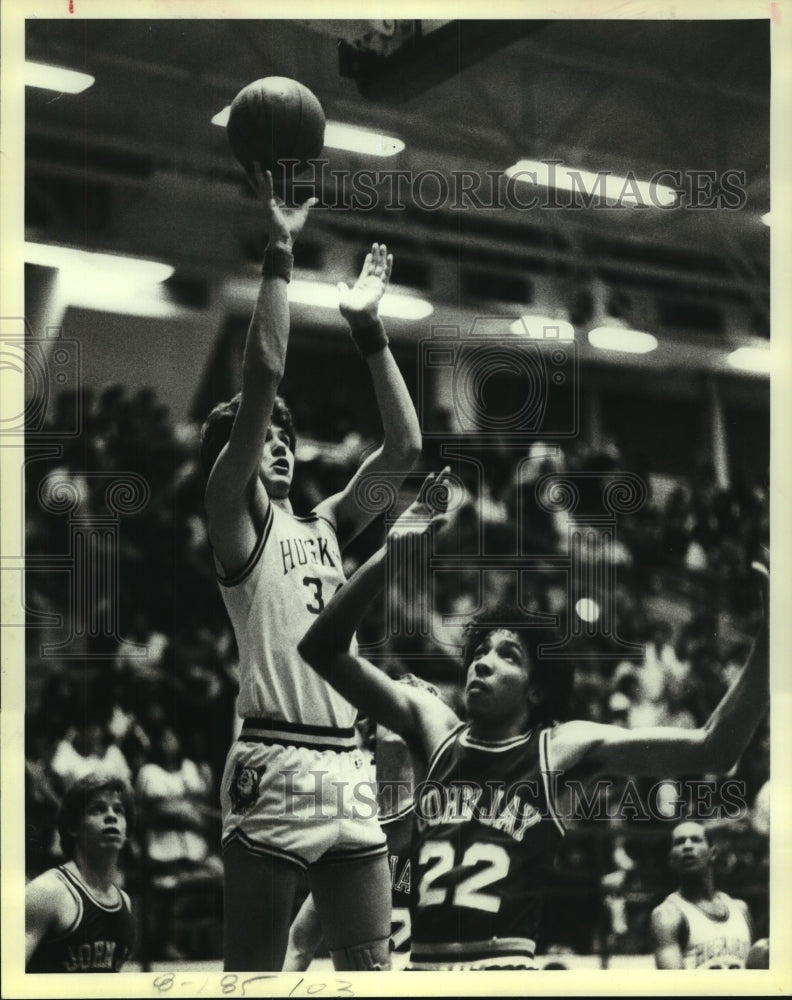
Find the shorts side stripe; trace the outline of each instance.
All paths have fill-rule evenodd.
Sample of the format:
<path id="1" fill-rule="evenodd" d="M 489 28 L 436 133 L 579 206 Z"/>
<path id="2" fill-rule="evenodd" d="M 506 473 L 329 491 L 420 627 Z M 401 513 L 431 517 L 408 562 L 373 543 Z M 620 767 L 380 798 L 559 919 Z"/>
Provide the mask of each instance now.
<path id="1" fill-rule="evenodd" d="M 367 847 L 356 850 L 334 852 L 330 851 L 324 854 L 316 863 L 317 865 L 332 864 L 337 864 L 365 860 L 369 858 L 374 858 L 387 855 L 388 852 L 387 843 L 383 842 L 382 844 L 371 847 Z"/>
<path id="2" fill-rule="evenodd" d="M 221 844 L 223 851 L 235 841 L 239 842 L 248 852 L 256 856 L 271 857 L 288 862 L 299 868 L 301 872 L 306 872 L 309 866 L 307 862 L 292 852 L 262 844 L 257 844 L 240 831 L 236 829 Z"/>

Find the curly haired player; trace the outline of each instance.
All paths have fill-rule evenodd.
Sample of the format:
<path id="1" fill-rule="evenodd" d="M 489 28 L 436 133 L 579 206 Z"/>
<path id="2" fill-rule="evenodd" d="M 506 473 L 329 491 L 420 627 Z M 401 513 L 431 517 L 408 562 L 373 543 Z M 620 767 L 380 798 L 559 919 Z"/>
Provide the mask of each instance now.
<path id="1" fill-rule="evenodd" d="M 411 970 L 532 969 L 548 868 L 570 817 L 575 815 L 575 792 L 605 774 L 645 775 L 727 771 L 745 748 L 768 706 L 768 637 L 766 616 L 743 671 L 699 730 L 665 727 L 632 729 L 580 720 L 559 722 L 572 687 L 567 663 L 542 659 L 542 633 L 512 616 L 495 614 L 468 629 L 464 658 L 466 723 L 424 692 L 400 685 L 348 649 L 348 640 L 372 597 L 383 584 L 388 550 L 408 543 L 440 521 L 420 497 L 390 531 L 387 544 L 360 569 L 314 622 L 299 647 L 306 660 L 363 713 L 396 732 L 428 762 L 425 779 L 415 791 L 416 834 L 413 844 L 413 885 Z M 766 585 L 768 571 L 756 565 Z"/>

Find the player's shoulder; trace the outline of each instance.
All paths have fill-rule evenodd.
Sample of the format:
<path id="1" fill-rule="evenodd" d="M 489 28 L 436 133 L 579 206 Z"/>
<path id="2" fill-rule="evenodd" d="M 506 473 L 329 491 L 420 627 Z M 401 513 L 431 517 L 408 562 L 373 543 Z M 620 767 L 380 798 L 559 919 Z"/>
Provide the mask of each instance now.
<path id="1" fill-rule="evenodd" d="M 746 901 L 742 899 L 730 896 L 729 894 L 721 890 L 719 894 L 722 900 L 726 902 L 731 908 L 738 910 L 741 914 L 747 918 L 750 914 L 750 910 Z"/>
<path id="2" fill-rule="evenodd" d="M 52 867 L 31 880 L 25 887 L 25 905 L 29 914 L 45 914 L 49 920 L 63 924 L 68 924 L 73 915 L 78 904 L 74 893 L 58 869 Z"/>
<path id="3" fill-rule="evenodd" d="M 549 728 L 554 742 L 587 743 L 594 739 L 600 738 L 610 727 L 601 723 L 584 720 L 572 720 L 559 722 Z"/>
<path id="4" fill-rule="evenodd" d="M 52 898 L 64 893 L 68 894 L 69 890 L 58 868 L 50 868 L 29 881 L 26 886 L 25 891 L 27 897 Z"/>
<path id="5" fill-rule="evenodd" d="M 131 912 L 132 908 L 131 898 L 127 892 L 119 886 L 119 890 L 121 897 L 126 909 Z"/>
<path id="6" fill-rule="evenodd" d="M 605 740 L 611 727 L 598 723 L 585 720 L 570 720 L 550 727 L 549 738 L 554 766 L 563 770 L 568 770 L 580 762 L 590 749 Z"/>
<path id="7" fill-rule="evenodd" d="M 428 763 L 455 732 L 462 730 L 463 724 L 457 715 L 442 699 L 422 688 L 400 685 L 403 695 L 410 701 L 410 709 L 413 720 L 412 734 L 408 733 L 403 735 L 412 751 L 416 749 L 416 736 L 417 746 Z"/>
<path id="8" fill-rule="evenodd" d="M 314 506 L 310 512 L 310 516 L 320 522 L 322 526 L 330 530 L 334 534 L 338 533 L 337 515 L 333 497 L 329 497 Z"/>
<path id="9" fill-rule="evenodd" d="M 674 894 L 670 894 L 652 909 L 650 917 L 651 927 L 656 934 L 662 932 L 675 932 L 681 927 L 685 920 L 684 914 L 675 901 Z"/>

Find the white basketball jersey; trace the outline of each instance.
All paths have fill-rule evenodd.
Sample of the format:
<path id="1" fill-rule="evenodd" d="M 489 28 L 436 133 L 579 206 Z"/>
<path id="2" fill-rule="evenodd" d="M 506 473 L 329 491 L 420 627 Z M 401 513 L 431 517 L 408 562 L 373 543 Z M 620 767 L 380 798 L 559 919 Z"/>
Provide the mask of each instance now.
<path id="1" fill-rule="evenodd" d="M 726 919 L 717 919 L 706 914 L 696 905 L 688 901 L 677 891 L 667 897 L 674 902 L 685 916 L 689 929 L 688 942 L 684 954 L 684 966 L 689 969 L 696 968 L 744 968 L 747 954 L 751 944 L 749 927 L 742 910 L 727 894 L 720 892 L 716 897 L 728 907 Z"/>
<path id="2" fill-rule="evenodd" d="M 343 729 L 353 726 L 357 711 L 340 696 L 298 655 L 297 646 L 311 624 L 345 580 L 336 534 L 331 523 L 315 514 L 297 518 L 271 502 L 262 534 L 246 566 L 232 577 L 218 575 L 221 592 L 236 635 L 240 660 L 240 686 L 236 711 L 241 718 L 263 718 Z"/>

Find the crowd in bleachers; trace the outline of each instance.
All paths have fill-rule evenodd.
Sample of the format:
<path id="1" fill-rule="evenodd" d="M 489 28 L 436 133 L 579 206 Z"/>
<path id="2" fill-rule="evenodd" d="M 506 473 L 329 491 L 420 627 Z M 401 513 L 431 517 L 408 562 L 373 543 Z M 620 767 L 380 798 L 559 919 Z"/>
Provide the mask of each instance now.
<path id="1" fill-rule="evenodd" d="M 105 481 L 94 474 L 138 474 L 151 487 L 146 504 L 119 520 L 118 551 L 117 629 L 86 636 L 81 655 L 69 660 L 42 654 L 43 641 L 63 638 L 41 615 L 69 617 L 69 574 L 30 570 L 27 575 L 26 864 L 31 877 L 59 857 L 53 817 L 68 782 L 101 762 L 127 775 L 138 792 L 145 834 L 134 842 L 136 868 L 164 900 L 152 909 L 166 928 L 174 884 L 219 882 L 219 779 L 234 726 L 236 648 L 213 575 L 202 512 L 203 481 L 197 459 L 198 427 L 176 425 L 150 390 L 132 393 L 114 385 L 101 392 L 61 397 L 52 420 L 64 422 L 67 408 L 81 407 L 83 433 L 66 444 L 56 463 L 40 460 L 27 464 L 26 544 L 28 556 L 67 552 L 68 517 L 43 509 L 38 485 L 54 471 L 76 484 L 88 515 L 104 514 Z M 705 462 L 697 476 L 657 495 L 647 470 L 635 470 L 647 485 L 647 499 L 638 511 L 618 517 L 610 553 L 615 567 L 613 593 L 595 595 L 600 604 L 613 598 L 619 643 L 634 643 L 632 651 L 595 631 L 574 636 L 575 692 L 571 715 L 632 727 L 647 725 L 700 726 L 746 657 L 758 610 L 748 566 L 769 539 L 767 482 L 719 486 Z M 480 464 L 451 463 L 465 491 L 436 547 L 439 555 L 472 556 L 459 571 L 438 574 L 433 586 L 431 628 L 411 635 L 385 636 L 385 602 L 376 603 L 358 635 L 393 675 L 411 670 L 437 682 L 460 712 L 460 675 L 452 644 L 466 615 L 497 594 L 505 596 L 518 578 L 507 568 L 478 573 L 475 554 L 539 556 L 522 602 L 569 623 L 565 581 L 539 557 L 568 552 L 569 530 L 577 515 L 545 510 L 536 500 L 536 484 L 546 474 L 626 472 L 619 450 L 566 446 L 488 452 Z M 641 949 L 647 914 L 663 883 L 666 824 L 610 821 L 586 826 L 568 838 L 557 867 L 557 903 L 548 906 L 545 947 Z M 724 888 L 751 901 L 759 929 L 766 927 L 768 734 L 765 724 L 731 777 L 744 782 L 745 810 L 724 828 L 719 864 Z M 340 438 L 324 446 L 301 441 L 293 495 L 294 510 L 300 514 L 348 480 L 368 443 L 338 420 Z M 347 573 L 352 571 L 385 536 L 382 516 L 345 553 Z M 161 952 L 178 953 L 165 928 L 152 932 Z M 569 906 L 570 901 L 594 900 L 595 906 Z M 427 472 L 435 461 L 429 452 L 421 464 Z"/>

